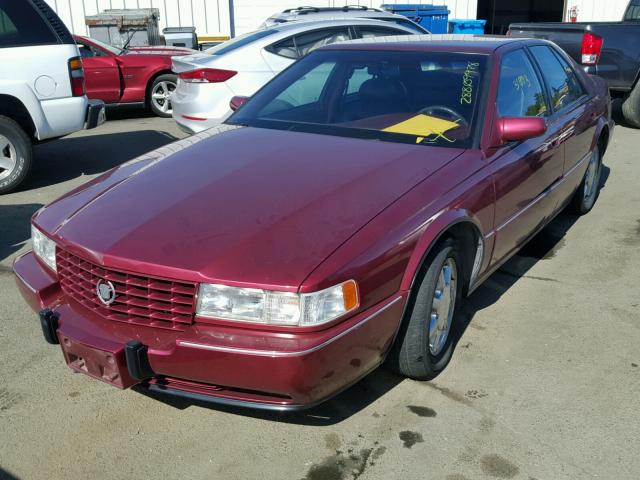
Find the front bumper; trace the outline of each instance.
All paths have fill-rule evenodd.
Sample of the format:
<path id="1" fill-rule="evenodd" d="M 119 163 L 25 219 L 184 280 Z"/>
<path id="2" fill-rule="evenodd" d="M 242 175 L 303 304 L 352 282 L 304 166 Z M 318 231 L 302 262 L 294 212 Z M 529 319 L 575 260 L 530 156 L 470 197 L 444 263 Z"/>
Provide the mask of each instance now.
<path id="1" fill-rule="evenodd" d="M 103 124 L 106 120 L 105 105 L 103 101 L 99 100 L 89 100 L 87 108 L 85 124 L 83 129 L 92 129 L 98 126 Z"/>
<path id="2" fill-rule="evenodd" d="M 24 298 L 36 312 L 46 308 L 55 311 L 57 317 L 55 329 L 58 339 L 69 342 L 62 348 L 70 368 L 81 371 L 77 358 L 89 351 L 127 365 L 117 382 L 91 372 L 83 371 L 94 377 L 123 388 L 139 383 L 149 390 L 227 405 L 278 410 L 293 410 L 307 408 L 324 401 L 355 382 L 380 365 L 391 345 L 404 310 L 407 293 L 400 293 L 353 317 L 323 331 L 300 333 L 268 332 L 244 328 L 194 323 L 181 332 L 134 325 L 105 319 L 79 304 L 66 298 L 53 275 L 41 266 L 33 253 L 29 252 L 16 260 L 14 266 L 18 286 Z M 127 361 L 127 344 L 133 341 L 143 344 L 149 375 L 136 374 L 138 362 Z"/>

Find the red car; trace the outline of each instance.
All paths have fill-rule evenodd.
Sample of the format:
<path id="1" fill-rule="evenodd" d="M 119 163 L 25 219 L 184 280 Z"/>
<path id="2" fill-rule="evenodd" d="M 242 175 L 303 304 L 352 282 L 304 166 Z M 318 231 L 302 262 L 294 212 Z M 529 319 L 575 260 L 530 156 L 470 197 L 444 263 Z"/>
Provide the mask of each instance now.
<path id="1" fill-rule="evenodd" d="M 149 108 L 158 116 L 171 117 L 170 95 L 176 89 L 177 77 L 171 70 L 171 57 L 191 54 L 196 51 L 190 49 L 175 47 L 134 47 L 123 49 L 109 45 L 95 39 L 78 36 L 74 36 L 81 54 L 85 75 L 86 91 L 89 98 L 102 100 L 108 105 L 137 105 Z"/>
<path id="2" fill-rule="evenodd" d="M 122 388 L 137 384 L 152 390 L 228 404 L 281 410 L 305 408 L 327 399 L 378 367 L 385 360 L 402 375 L 427 381 L 441 372 L 451 357 L 462 320 L 456 313 L 461 301 L 566 206 L 581 214 L 589 211 L 598 197 L 602 162 L 613 127 L 608 90 L 602 80 L 586 75 L 559 49 L 546 41 L 505 39 L 426 41 L 417 37 L 379 43 L 351 43 L 320 48 L 278 76 L 247 102 L 235 97 L 232 105 L 239 108 L 226 124 L 162 148 L 123 165 L 73 191 L 36 213 L 32 225 L 34 250 L 15 260 L 14 268 L 23 297 L 39 313 L 46 340 L 60 344 L 67 363 L 73 369 Z"/>

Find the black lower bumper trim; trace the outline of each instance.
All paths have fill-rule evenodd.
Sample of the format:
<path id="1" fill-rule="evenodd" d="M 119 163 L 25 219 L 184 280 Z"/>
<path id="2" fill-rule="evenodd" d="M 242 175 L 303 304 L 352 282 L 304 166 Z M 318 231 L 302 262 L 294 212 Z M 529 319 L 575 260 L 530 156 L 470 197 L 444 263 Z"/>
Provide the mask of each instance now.
<path id="1" fill-rule="evenodd" d="M 87 109 L 85 125 L 85 129 L 92 129 L 104 123 L 106 119 L 105 105 L 103 101 L 97 100 L 89 100 L 89 103 Z"/>
<path id="2" fill-rule="evenodd" d="M 231 399 L 189 392 L 155 384 L 143 384 L 139 386 L 151 392 L 164 394 L 170 396 L 179 397 L 198 402 L 231 407 L 245 408 L 269 411 L 286 412 L 293 412 L 307 410 L 318 404 L 304 405 L 290 405 L 286 404 L 282 405 Z"/>
<path id="3" fill-rule="evenodd" d="M 48 309 L 42 309 L 39 313 L 40 322 L 44 338 L 50 344 L 59 344 L 59 340 L 57 334 L 59 315 L 58 313 L 52 310 Z"/>
<path id="4" fill-rule="evenodd" d="M 125 346 L 125 357 L 128 371 L 131 377 L 136 380 L 141 381 L 147 380 L 155 375 L 149 363 L 147 352 L 148 350 L 147 346 L 138 341 L 129 341 Z"/>

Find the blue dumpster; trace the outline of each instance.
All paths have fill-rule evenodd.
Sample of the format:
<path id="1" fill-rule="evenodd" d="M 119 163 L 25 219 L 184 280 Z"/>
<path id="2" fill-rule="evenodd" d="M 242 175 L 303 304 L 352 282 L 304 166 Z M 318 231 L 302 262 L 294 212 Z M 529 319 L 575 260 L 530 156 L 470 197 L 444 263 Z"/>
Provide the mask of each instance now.
<path id="1" fill-rule="evenodd" d="M 484 34 L 486 22 L 488 22 L 485 20 L 457 19 L 449 20 L 449 33 L 462 34 Z"/>
<path id="2" fill-rule="evenodd" d="M 405 16 L 422 26 L 432 33 L 437 34 L 447 33 L 447 28 L 449 11 L 446 5 L 432 5 L 410 4 L 383 4 L 382 9 Z"/>

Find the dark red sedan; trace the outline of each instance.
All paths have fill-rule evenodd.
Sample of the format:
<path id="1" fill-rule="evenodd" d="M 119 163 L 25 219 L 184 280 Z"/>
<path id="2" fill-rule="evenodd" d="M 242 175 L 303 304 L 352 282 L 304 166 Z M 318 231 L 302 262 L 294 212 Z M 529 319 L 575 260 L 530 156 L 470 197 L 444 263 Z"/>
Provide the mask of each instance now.
<path id="1" fill-rule="evenodd" d="M 122 388 L 137 384 L 152 390 L 228 404 L 283 410 L 308 407 L 328 398 L 378 367 L 385 360 L 402 375 L 427 381 L 441 372 L 450 360 L 461 318 L 455 313 L 461 301 L 566 206 L 581 214 L 590 211 L 598 195 L 602 161 L 613 127 L 608 90 L 602 80 L 586 75 L 554 44 L 533 40 L 465 38 L 442 40 L 415 37 L 380 43 L 351 43 L 321 48 L 282 73 L 236 111 L 226 124 L 162 148 L 116 168 L 59 199 L 34 215 L 32 229 L 34 250 L 17 259 L 14 268 L 22 294 L 39 315 L 46 340 L 60 344 L 67 364 L 73 369 Z"/>
<path id="2" fill-rule="evenodd" d="M 157 115 L 164 117 L 172 117 L 170 97 L 177 85 L 177 76 L 171 72 L 171 57 L 196 53 L 192 49 L 174 47 L 135 47 L 124 49 L 112 46 L 91 38 L 74 36 L 81 54 L 85 75 L 86 90 L 88 98 L 101 100 L 110 105 L 143 106 L 149 108 Z"/>

